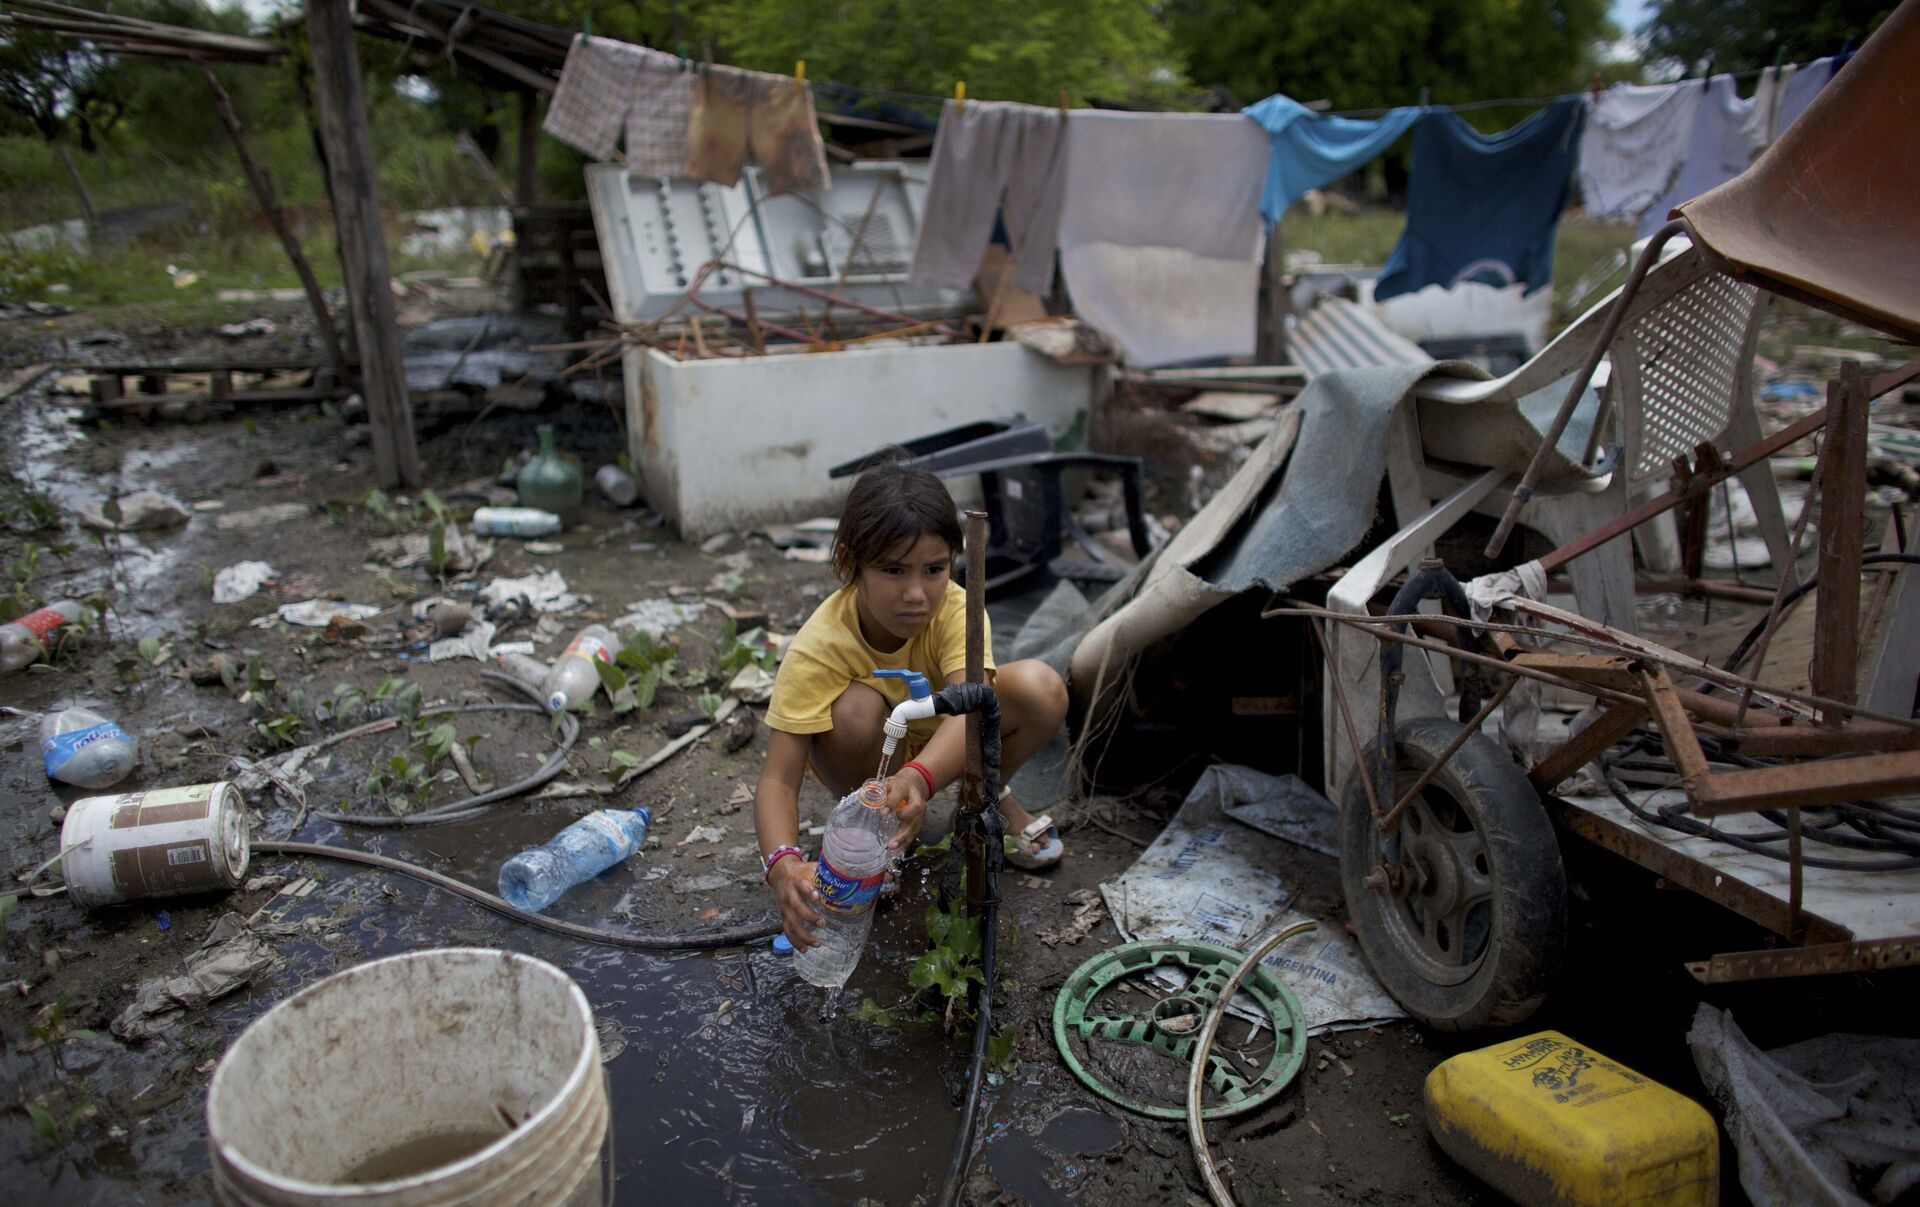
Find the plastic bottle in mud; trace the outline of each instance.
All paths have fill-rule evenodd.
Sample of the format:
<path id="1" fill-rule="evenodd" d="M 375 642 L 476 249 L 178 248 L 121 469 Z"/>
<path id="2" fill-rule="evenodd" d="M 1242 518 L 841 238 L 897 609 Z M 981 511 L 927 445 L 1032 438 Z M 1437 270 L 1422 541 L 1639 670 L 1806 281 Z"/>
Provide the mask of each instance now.
<path id="1" fill-rule="evenodd" d="M 515 652 L 495 652 L 492 656 L 497 669 L 527 685 L 531 689 L 542 690 L 550 669 L 545 663 L 532 656 Z"/>
<path id="2" fill-rule="evenodd" d="M 499 877 L 499 895 L 518 910 L 539 913 L 573 886 L 586 881 L 626 859 L 644 842 L 651 815 L 645 807 L 629 811 L 620 809 L 597 810 L 567 827 L 547 843 L 514 856 L 503 865 Z"/>
<path id="3" fill-rule="evenodd" d="M 23 668 L 40 659 L 47 651 L 49 634 L 61 626 L 77 622 L 83 614 L 83 605 L 75 601 L 63 600 L 34 611 L 0 627 L 0 673 L 9 673 Z"/>
<path id="4" fill-rule="evenodd" d="M 483 507 L 475 510 L 470 527 L 477 536 L 536 537 L 557 533 L 562 530 L 563 523 L 559 515 L 529 507 Z"/>
<path id="5" fill-rule="evenodd" d="M 600 685 L 599 676 L 593 665 L 594 661 L 611 662 L 617 645 L 615 637 L 605 626 L 592 623 L 578 632 L 548 672 L 542 684 L 550 712 L 579 708 L 591 698 Z"/>
<path id="6" fill-rule="evenodd" d="M 817 909 L 824 923 L 813 931 L 820 945 L 794 951 L 795 970 L 811 985 L 831 989 L 842 987 L 856 966 L 872 926 L 874 904 L 881 891 L 889 865 L 888 844 L 898 828 L 896 812 L 886 806 L 888 791 L 884 781 L 872 778 L 840 801 L 827 822 L 821 857 L 816 866 L 816 885 L 820 898 Z"/>
<path id="7" fill-rule="evenodd" d="M 108 787 L 125 778 L 137 761 L 137 743 L 115 723 L 87 709 L 69 708 L 46 716 L 39 730 L 44 767 L 49 778 L 77 786 L 96 789 Z"/>

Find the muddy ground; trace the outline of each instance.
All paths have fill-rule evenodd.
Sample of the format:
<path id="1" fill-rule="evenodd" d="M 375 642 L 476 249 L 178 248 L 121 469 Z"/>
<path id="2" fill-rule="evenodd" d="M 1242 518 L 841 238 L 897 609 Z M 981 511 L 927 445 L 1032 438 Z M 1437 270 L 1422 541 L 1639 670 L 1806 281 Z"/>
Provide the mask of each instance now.
<path id="1" fill-rule="evenodd" d="M 304 984 L 372 957 L 429 946 L 476 944 L 536 953 L 576 976 L 595 1008 L 613 1086 L 616 1178 L 624 1199 L 673 1194 L 708 1201 L 927 1201 L 940 1188 L 964 1077 L 963 1040 L 932 1024 L 862 1022 L 847 1007 L 907 1003 L 906 969 L 926 946 L 922 918 L 944 879 L 938 856 L 914 861 L 834 1013 L 763 942 L 707 954 L 653 956 L 575 943 L 530 930 L 405 878 L 336 863 L 259 855 L 243 891 L 84 912 L 63 895 L 23 898 L 0 936 L 0 1155 L 26 1202 L 191 1204 L 210 1198 L 202 1109 L 213 1065 L 245 1024 Z M 720 600 L 790 634 L 833 585 L 829 573 L 744 534 L 709 551 L 682 544 L 641 509 L 619 511 L 590 498 L 585 523 L 546 544 L 500 540 L 479 572 L 440 583 L 427 566 L 385 566 L 370 554 L 374 541 L 424 529 L 425 514 L 399 499 L 389 520 L 365 502 L 373 478 L 365 428 L 311 406 L 190 422 L 80 424 L 46 373 L 0 404 L 0 445 L 13 492 L 36 491 L 59 517 L 44 529 L 21 517 L 0 540 L 1 584 L 24 598 L 102 597 L 106 620 L 49 665 L 0 681 L 0 832 L 15 876 L 57 854 L 57 811 L 87 791 L 48 783 L 36 747 L 38 713 L 74 703 L 95 705 L 141 739 L 141 765 L 120 790 L 225 779 L 230 766 L 382 716 L 392 703 L 372 700 L 323 717 L 334 700 L 417 684 L 423 701 L 511 700 L 469 660 L 432 662 L 405 605 L 438 592 L 462 599 L 490 578 L 554 569 L 592 603 L 547 628 L 537 652 L 547 659 L 587 620 L 612 621 L 641 599 Z M 652 808 L 649 849 L 553 906 L 554 917 L 651 933 L 730 927 L 768 916 L 744 792 L 756 776 L 766 732 L 729 754 L 713 734 L 619 791 L 604 791 L 623 764 L 666 743 L 665 720 L 694 708 L 724 617 L 710 605 L 677 630 L 680 676 L 646 712 L 588 717 L 554 794 L 505 804 L 475 822 L 401 832 L 340 827 L 267 792 L 254 798 L 253 837 L 354 845 L 491 888 L 501 861 L 603 803 Z M 1074 916 L 1075 895 L 1126 867 L 1178 804 L 1197 767 L 1134 796 L 1057 804 L 1071 856 L 1051 874 L 1004 878 L 1005 966 L 997 1014 L 1016 1028 L 1015 1060 L 990 1090 L 968 1197 L 979 1202 L 1205 1201 L 1181 1126 L 1128 1114 L 1090 1093 L 1061 1065 L 1048 1022 L 1058 986 L 1083 959 L 1118 941 L 1107 920 L 1076 942 L 1044 943 Z M 1683 1034 L 1698 1001 L 1725 1004 L 1763 1047 L 1835 1028 L 1913 1034 L 1910 975 L 1699 989 L 1681 961 L 1765 944 L 1762 934 L 1597 852 L 1573 850 L 1574 943 L 1563 989 L 1531 1026 L 1554 1026 L 1698 1096 Z M 1421 1079 L 1445 1055 L 1480 1044 L 1401 1023 L 1314 1038 L 1299 1080 L 1261 1110 L 1214 1129 L 1217 1156 L 1242 1201 L 1472 1202 L 1497 1199 L 1436 1149 L 1423 1122 Z M 454 364 L 485 318 L 413 333 L 413 366 L 423 378 L 472 379 L 422 420 L 428 483 L 461 515 L 488 498 L 493 476 L 547 421 L 590 471 L 619 451 L 617 401 L 555 388 L 539 413 L 487 406 L 483 390 L 528 362 Z M 123 1042 L 109 1027 L 145 978 L 170 975 L 228 911 L 271 924 L 278 961 L 248 984 L 145 1042 Z M 237 349 L 160 323 L 103 332 L 76 316 L 6 332 L 0 370 Z M 526 774 L 553 749 L 549 727 L 524 715 L 469 713 L 454 718 L 480 776 L 497 784 Z M 79 504 L 149 486 L 193 508 L 184 527 L 99 542 L 72 522 Z M 404 747 L 391 735 L 340 747 L 306 788 L 313 809 L 379 810 L 362 781 Z M 1295 905 L 1337 926 L 1343 913 L 1333 860 L 1246 832 L 1298 893 Z M 317 595 L 387 608 L 346 639 L 258 618 Z M 271 562 L 278 578 L 251 600 L 215 605 L 209 588 L 218 569 L 250 558 Z M 297 352 L 303 335 L 297 308 L 274 311 L 280 332 L 243 347 L 247 356 Z M 220 655 L 242 670 L 232 681 L 193 682 L 188 667 Z M 438 778 L 419 791 L 416 806 L 466 793 Z M 810 781 L 802 819 L 822 821 L 830 800 Z M 995 611 L 1003 641 L 1022 613 L 1019 601 Z M 937 804 L 926 838 L 944 834 L 951 808 Z M 1731 1147 L 1723 1146 L 1728 1198 L 1738 1198 Z M 698 825 L 720 830 L 718 841 L 686 841 Z"/>

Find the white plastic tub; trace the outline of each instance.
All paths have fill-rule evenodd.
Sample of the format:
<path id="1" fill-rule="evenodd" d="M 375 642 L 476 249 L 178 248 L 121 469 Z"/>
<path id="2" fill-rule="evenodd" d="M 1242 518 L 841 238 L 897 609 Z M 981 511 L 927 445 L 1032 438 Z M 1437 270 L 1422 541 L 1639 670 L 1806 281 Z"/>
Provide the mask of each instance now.
<path id="1" fill-rule="evenodd" d="M 361 964 L 304 989 L 251 1024 L 230 1047 L 214 1073 L 206 1109 L 215 1198 L 223 1204 L 253 1207 L 422 1207 L 602 1204 L 600 1153 L 610 1122 L 591 1008 L 577 984 L 550 964 L 514 952 L 455 947 L 407 954 Z M 386 1166 L 380 1181 L 363 1181 L 369 1162 Z"/>

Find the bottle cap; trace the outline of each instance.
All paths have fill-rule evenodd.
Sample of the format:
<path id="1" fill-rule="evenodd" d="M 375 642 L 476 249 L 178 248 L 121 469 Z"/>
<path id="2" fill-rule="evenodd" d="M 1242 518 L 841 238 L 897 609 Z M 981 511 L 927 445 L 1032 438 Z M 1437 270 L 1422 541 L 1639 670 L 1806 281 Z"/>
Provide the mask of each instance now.
<path id="1" fill-rule="evenodd" d="M 650 825 L 651 821 L 651 814 L 649 809 L 645 806 L 640 806 L 631 811 L 639 815 L 643 825 Z"/>
<path id="2" fill-rule="evenodd" d="M 547 698 L 547 707 L 550 712 L 557 713 L 563 710 L 566 706 L 566 698 L 563 692 L 556 691 Z"/>
<path id="3" fill-rule="evenodd" d="M 782 933 L 774 936 L 771 942 L 771 947 L 774 953 L 780 955 L 791 955 L 794 949 L 790 940 Z"/>
<path id="4" fill-rule="evenodd" d="M 879 678 L 896 678 L 901 680 L 908 689 L 910 698 L 916 700 L 925 699 L 933 693 L 926 677 L 919 672 L 908 669 L 878 669 L 873 672 L 872 677 Z"/>

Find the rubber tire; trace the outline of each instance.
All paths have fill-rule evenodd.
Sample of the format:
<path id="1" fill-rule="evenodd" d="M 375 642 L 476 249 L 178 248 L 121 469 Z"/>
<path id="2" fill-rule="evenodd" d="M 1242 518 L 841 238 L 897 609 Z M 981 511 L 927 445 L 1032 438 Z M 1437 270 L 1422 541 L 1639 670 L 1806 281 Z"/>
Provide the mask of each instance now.
<path id="1" fill-rule="evenodd" d="M 1554 830 L 1527 776 L 1498 744 L 1478 732 L 1469 738 L 1425 790 L 1443 790 L 1459 803 L 1484 842 L 1492 888 L 1492 920 L 1486 954 L 1475 973 L 1456 985 L 1436 985 L 1404 958 L 1383 917 L 1381 894 L 1367 885 L 1367 840 L 1375 825 L 1362 782 L 1355 776 L 1341 814 L 1341 879 L 1353 930 L 1372 970 L 1387 992 L 1415 1018 L 1438 1031 L 1459 1032 L 1515 1026 L 1541 1007 L 1561 964 L 1566 944 L 1566 879 Z M 1396 779 L 1403 783 L 1437 761 L 1462 726 L 1441 717 L 1400 721 L 1396 729 Z"/>

